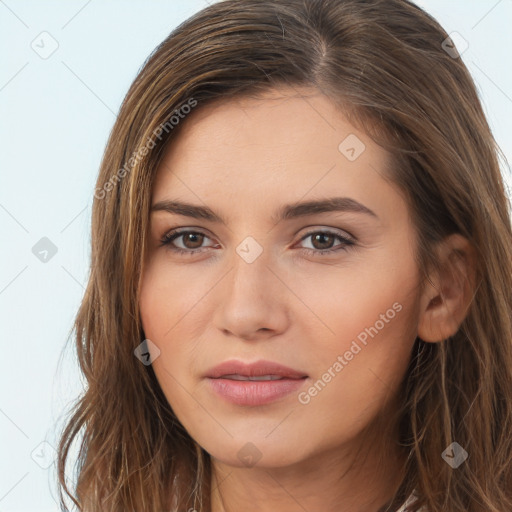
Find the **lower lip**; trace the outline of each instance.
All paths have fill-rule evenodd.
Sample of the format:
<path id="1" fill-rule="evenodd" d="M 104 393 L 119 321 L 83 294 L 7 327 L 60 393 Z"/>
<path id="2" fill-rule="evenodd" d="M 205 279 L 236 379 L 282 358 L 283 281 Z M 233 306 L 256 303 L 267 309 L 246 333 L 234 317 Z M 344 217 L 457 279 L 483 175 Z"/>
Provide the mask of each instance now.
<path id="1" fill-rule="evenodd" d="M 215 392 L 230 402 L 238 405 L 247 406 L 255 406 L 264 405 L 275 401 L 298 390 L 304 383 L 307 378 L 295 379 L 284 379 L 264 381 L 244 381 L 219 378 L 207 378 L 211 386 Z"/>

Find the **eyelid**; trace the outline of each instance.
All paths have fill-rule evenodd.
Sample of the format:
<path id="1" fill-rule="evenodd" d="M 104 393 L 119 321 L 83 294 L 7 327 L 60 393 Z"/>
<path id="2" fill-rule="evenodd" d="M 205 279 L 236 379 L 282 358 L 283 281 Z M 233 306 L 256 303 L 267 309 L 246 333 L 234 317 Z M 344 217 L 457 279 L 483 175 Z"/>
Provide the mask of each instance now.
<path id="1" fill-rule="evenodd" d="M 313 234 L 319 233 L 323 233 L 330 234 L 336 236 L 355 242 L 357 241 L 357 238 L 347 231 L 343 230 L 339 228 L 314 227 L 313 227 L 305 234 L 299 239 L 302 240 Z"/>

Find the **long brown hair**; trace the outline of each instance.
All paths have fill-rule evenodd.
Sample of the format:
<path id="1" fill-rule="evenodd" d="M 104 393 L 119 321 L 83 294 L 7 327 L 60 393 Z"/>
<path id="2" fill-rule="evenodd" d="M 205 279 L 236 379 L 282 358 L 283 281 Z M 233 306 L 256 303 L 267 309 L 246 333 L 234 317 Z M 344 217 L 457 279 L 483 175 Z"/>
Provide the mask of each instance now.
<path id="1" fill-rule="evenodd" d="M 408 0 L 224 0 L 205 8 L 177 27 L 151 54 L 129 89 L 109 138 L 101 166 L 93 203 L 91 269 L 87 289 L 75 322 L 77 359 L 88 385 L 70 413 L 59 444 L 59 496 L 65 508 L 64 491 L 81 510 L 89 512 L 188 510 L 209 511 L 211 466 L 208 454 L 192 440 L 173 413 L 150 366 L 141 364 L 133 352 L 145 337 L 140 321 L 137 298 L 144 261 L 153 178 L 164 150 L 187 119 L 187 113 L 212 101 L 256 94 L 281 85 L 314 87 L 327 97 L 395 157 L 390 178 L 407 199 L 418 235 L 417 264 L 424 277 L 437 265 L 431 247 L 452 232 L 466 237 L 477 251 L 476 284 L 473 300 L 457 334 L 439 343 L 426 343 L 417 337 L 400 399 L 400 444 L 409 452 L 397 501 L 416 489 L 418 499 L 411 511 L 425 504 L 430 512 L 504 512 L 512 510 L 512 237 L 509 205 L 499 165 L 502 154 L 492 135 L 471 77 L 460 57 L 444 50 L 448 35 L 432 17 Z M 454 470 L 440 456 L 454 440 L 470 454 L 467 460 Z M 65 471 L 73 440 L 80 440 L 75 486 L 66 486 Z"/>

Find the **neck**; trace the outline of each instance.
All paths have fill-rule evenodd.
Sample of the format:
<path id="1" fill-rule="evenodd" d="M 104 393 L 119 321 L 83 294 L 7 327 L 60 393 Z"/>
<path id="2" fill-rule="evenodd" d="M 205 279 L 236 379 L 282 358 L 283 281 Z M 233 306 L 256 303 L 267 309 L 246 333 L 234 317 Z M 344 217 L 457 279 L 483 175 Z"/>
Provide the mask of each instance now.
<path id="1" fill-rule="evenodd" d="M 403 478 L 404 465 L 406 457 L 396 442 L 397 437 L 388 438 L 382 430 L 372 439 L 379 439 L 379 444 L 364 441 L 352 442 L 350 446 L 341 446 L 336 449 L 330 449 L 288 467 L 232 467 L 212 457 L 211 512 L 233 512 L 241 510 L 245 512 L 268 512 L 278 510 L 282 512 L 299 512 L 317 510 L 328 512 L 384 512 L 391 503 L 392 498 Z"/>

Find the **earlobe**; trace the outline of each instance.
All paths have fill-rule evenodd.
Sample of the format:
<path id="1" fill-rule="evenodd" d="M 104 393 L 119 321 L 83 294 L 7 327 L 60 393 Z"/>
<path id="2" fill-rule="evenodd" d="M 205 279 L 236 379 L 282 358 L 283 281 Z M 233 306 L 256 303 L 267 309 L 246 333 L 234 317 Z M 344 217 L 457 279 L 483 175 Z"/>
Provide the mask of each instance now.
<path id="1" fill-rule="evenodd" d="M 443 240 L 437 248 L 437 256 L 440 270 L 435 272 L 428 276 L 427 283 L 420 299 L 420 315 L 418 323 L 418 337 L 426 342 L 440 342 L 455 334 L 465 318 L 475 292 L 476 257 L 474 249 L 468 240 L 459 234 L 452 234 Z"/>

